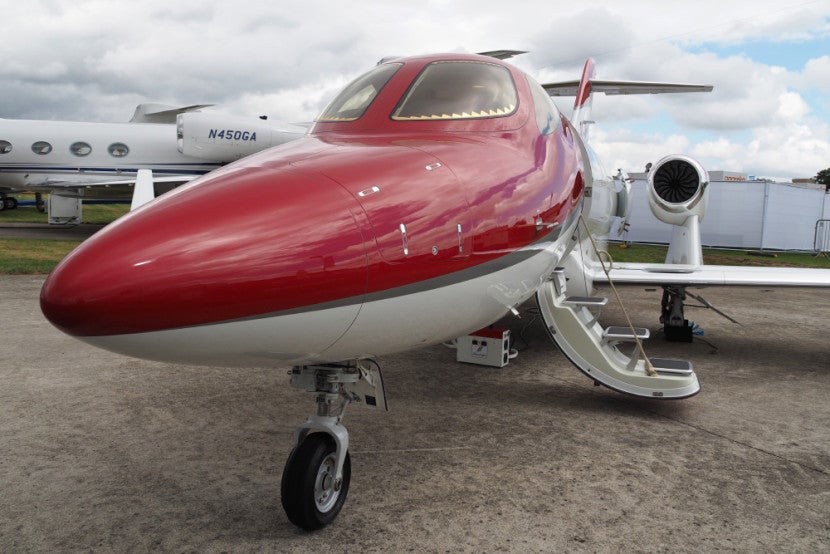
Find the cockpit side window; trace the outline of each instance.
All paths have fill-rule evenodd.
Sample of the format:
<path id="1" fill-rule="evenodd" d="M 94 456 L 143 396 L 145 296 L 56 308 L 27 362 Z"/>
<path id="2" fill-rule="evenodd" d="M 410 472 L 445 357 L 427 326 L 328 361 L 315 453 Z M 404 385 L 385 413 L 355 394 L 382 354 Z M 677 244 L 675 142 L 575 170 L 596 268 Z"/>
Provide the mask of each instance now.
<path id="1" fill-rule="evenodd" d="M 509 70 L 503 66 L 482 62 L 456 61 L 445 61 L 429 64 L 415 80 L 392 115 L 392 119 L 400 121 L 433 120 L 449 120 L 504 117 L 515 112 L 518 102 L 518 95 Z"/>
<path id="2" fill-rule="evenodd" d="M 353 121 L 360 118 L 380 91 L 402 64 L 383 64 L 376 67 L 351 83 L 329 104 L 317 121 L 328 122 Z"/>
<path id="3" fill-rule="evenodd" d="M 527 75 L 527 80 L 530 88 L 534 104 L 535 115 L 538 127 L 543 136 L 553 133 L 561 122 L 558 110 L 546 90 L 540 84 Z"/>

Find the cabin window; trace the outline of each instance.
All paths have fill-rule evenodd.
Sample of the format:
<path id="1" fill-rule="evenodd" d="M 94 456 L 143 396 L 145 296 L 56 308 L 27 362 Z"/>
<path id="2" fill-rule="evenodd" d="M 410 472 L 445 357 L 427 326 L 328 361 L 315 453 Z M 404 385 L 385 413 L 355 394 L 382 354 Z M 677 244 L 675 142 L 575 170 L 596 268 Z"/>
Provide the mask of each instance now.
<path id="1" fill-rule="evenodd" d="M 70 147 L 70 151 L 73 155 L 77 156 L 82 157 L 89 155 L 92 151 L 92 147 L 87 143 L 82 141 L 78 141 L 73 143 Z"/>
<path id="2" fill-rule="evenodd" d="M 5 140 L 0 140 L 0 154 L 6 154 L 12 151 L 12 145 L 9 141 Z"/>
<path id="3" fill-rule="evenodd" d="M 538 128 L 543 135 L 547 135 L 553 133 L 556 129 L 561 121 L 558 110 L 546 90 L 540 84 L 527 75 L 527 80 L 530 88 L 534 104 L 534 110 Z"/>
<path id="4" fill-rule="evenodd" d="M 425 68 L 413 83 L 392 115 L 392 119 L 402 121 L 425 120 L 449 120 L 504 117 L 515 112 L 518 102 L 518 95 L 509 70 L 503 66 L 482 62 L 446 61 L 432 63 Z"/>
<path id="5" fill-rule="evenodd" d="M 52 150 L 52 146 L 49 142 L 43 141 L 39 141 L 32 144 L 32 151 L 36 154 L 40 155 L 44 155 L 49 154 Z"/>
<path id="6" fill-rule="evenodd" d="M 119 142 L 120 143 L 114 143 L 109 145 L 108 150 L 109 154 L 114 157 L 119 158 L 127 156 L 129 153 L 129 149 L 127 145 Z"/>
<path id="7" fill-rule="evenodd" d="M 384 64 L 374 68 L 348 85 L 329 105 L 317 120 L 322 122 L 354 121 L 362 116 L 380 91 L 399 68 L 401 64 Z"/>

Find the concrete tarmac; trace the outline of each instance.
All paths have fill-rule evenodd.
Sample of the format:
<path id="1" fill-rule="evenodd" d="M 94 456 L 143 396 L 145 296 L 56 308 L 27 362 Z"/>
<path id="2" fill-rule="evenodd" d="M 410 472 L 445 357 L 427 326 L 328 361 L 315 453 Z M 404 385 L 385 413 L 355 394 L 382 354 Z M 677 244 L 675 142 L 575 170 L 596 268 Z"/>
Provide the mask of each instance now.
<path id="1" fill-rule="evenodd" d="M 0 276 L 0 334 L 3 344 L 0 366 L 0 552 L 49 551 L 302 552 L 347 551 L 398 552 L 700 552 L 705 551 L 830 552 L 830 343 L 827 336 L 830 290 L 741 288 L 703 290 L 705 298 L 743 323 L 740 328 L 707 309 L 689 309 L 686 315 L 704 327 L 709 343 L 669 344 L 653 337 L 646 348 L 653 356 L 692 359 L 703 387 L 699 395 L 682 401 L 641 400 L 595 386 L 553 347 L 529 306 L 503 323 L 512 330 L 521 354 L 504 369 L 457 364 L 452 351 L 440 345 L 381 359 L 391 412 L 377 413 L 354 406 L 344 418 L 351 434 L 352 480 L 347 504 L 334 524 L 316 533 L 300 532 L 287 521 L 279 500 L 280 475 L 290 450 L 294 426 L 314 411 L 313 397 L 288 387 L 287 368 L 238 370 L 177 366 L 132 359 L 97 350 L 60 333 L 43 320 L 37 302 L 42 276 Z M 636 324 L 657 327 L 659 292 L 624 288 L 625 300 Z M 621 310 L 608 305 L 602 321 L 620 324 Z"/>

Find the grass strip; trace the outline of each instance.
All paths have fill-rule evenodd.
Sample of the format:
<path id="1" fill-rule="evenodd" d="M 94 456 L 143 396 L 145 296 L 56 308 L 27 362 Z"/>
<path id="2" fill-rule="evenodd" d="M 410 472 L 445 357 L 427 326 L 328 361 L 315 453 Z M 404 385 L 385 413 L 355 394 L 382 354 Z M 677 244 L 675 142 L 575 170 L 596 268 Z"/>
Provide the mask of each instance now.
<path id="1" fill-rule="evenodd" d="M 47 274 L 73 249 L 83 241 L 73 240 L 52 240 L 12 238 L 6 239 L 0 238 L 0 274 Z"/>
<path id="2" fill-rule="evenodd" d="M 758 250 L 738 250 L 703 249 L 704 264 L 713 265 L 739 266 L 786 267 L 797 267 L 830 269 L 830 258 L 802 252 L 775 252 L 775 256 L 758 256 Z M 608 243 L 608 250 L 614 261 L 619 262 L 642 263 L 664 263 L 668 247 L 663 245 L 651 245 L 634 243 L 626 246 L 621 243 Z"/>
<path id="3" fill-rule="evenodd" d="M 84 203 L 82 209 L 82 219 L 83 223 L 99 224 L 107 224 L 124 215 L 129 211 L 129 204 L 94 204 Z M 0 224 L 4 222 L 27 223 L 35 223 L 48 224 L 48 214 L 39 212 L 34 206 L 20 206 L 12 210 L 6 210 L 0 211 Z M 26 195 L 19 195 L 19 200 L 28 199 L 34 200 L 33 194 L 31 198 L 26 198 Z"/>

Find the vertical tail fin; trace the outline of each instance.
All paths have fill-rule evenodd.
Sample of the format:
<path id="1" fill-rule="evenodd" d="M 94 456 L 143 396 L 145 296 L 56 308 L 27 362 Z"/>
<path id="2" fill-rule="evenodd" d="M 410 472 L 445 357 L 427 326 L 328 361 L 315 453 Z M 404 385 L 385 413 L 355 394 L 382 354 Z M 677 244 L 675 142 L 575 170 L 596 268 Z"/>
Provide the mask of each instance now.
<path id="1" fill-rule="evenodd" d="M 578 88 L 574 105 L 572 121 L 577 127 L 584 141 L 588 142 L 589 126 L 595 122 L 591 120 L 592 98 L 592 82 L 595 78 L 596 69 L 593 58 L 588 58 L 585 63 L 581 79 Z"/>

